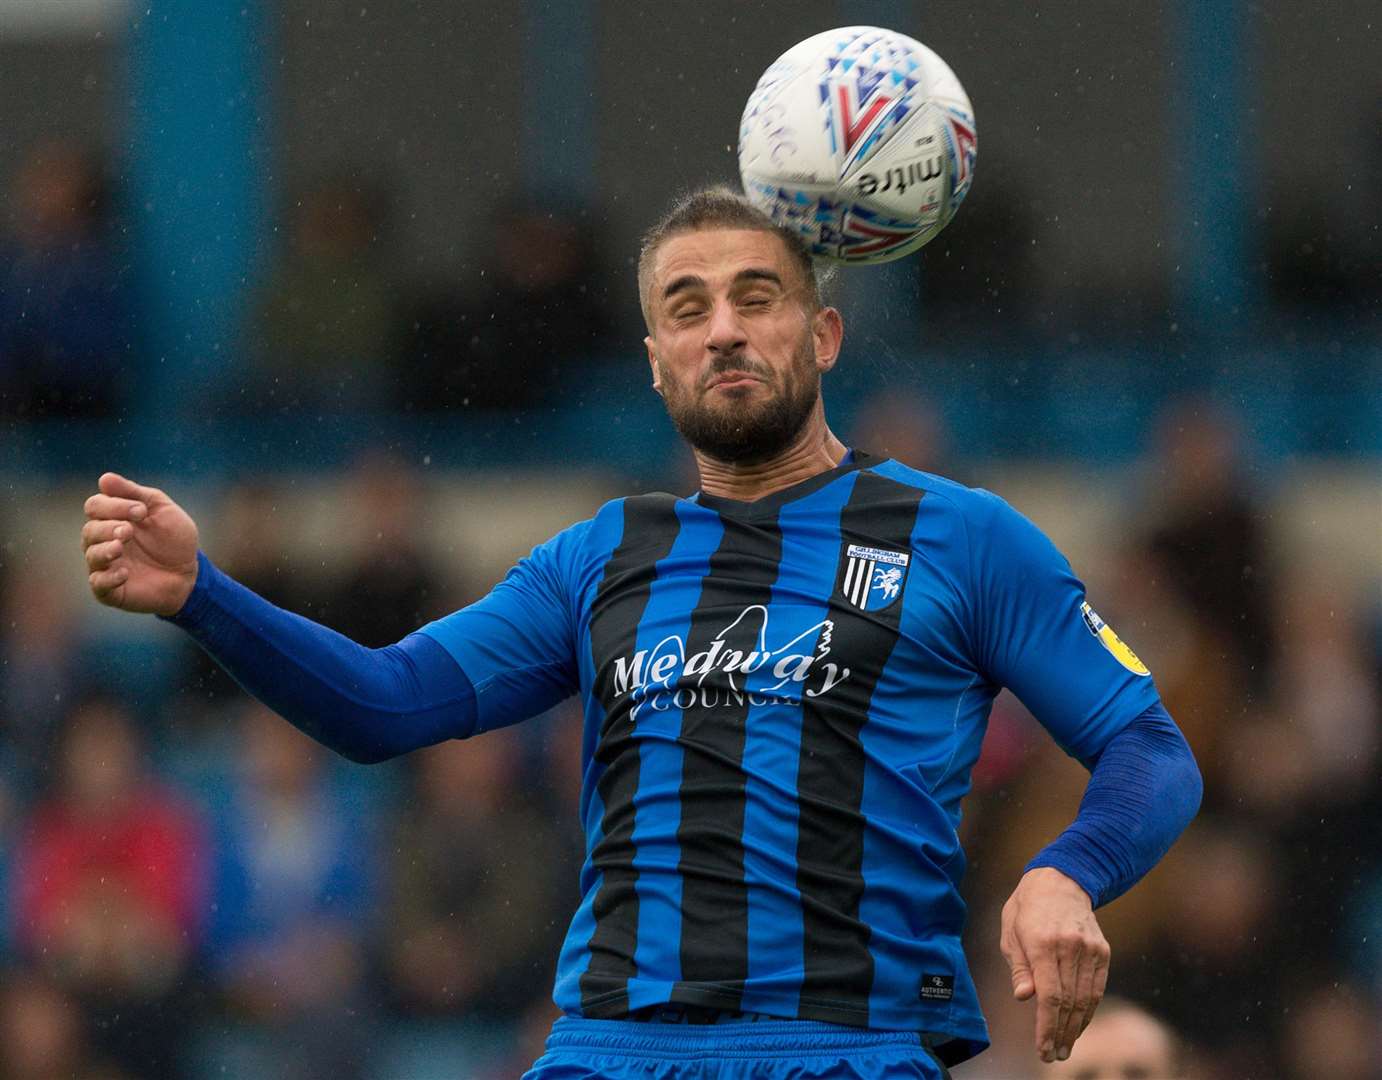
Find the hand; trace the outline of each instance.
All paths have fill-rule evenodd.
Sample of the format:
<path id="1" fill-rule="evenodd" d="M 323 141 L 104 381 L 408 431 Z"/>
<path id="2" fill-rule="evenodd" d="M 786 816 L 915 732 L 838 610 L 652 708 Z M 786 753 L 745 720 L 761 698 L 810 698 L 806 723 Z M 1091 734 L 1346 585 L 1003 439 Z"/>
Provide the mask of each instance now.
<path id="1" fill-rule="evenodd" d="M 197 575 L 198 531 L 191 517 L 159 489 L 141 486 L 115 473 L 106 472 L 98 481 L 99 492 L 86 500 L 82 540 L 92 592 L 100 603 L 127 611 L 171 615 L 178 613 L 193 589 Z"/>
<path id="2" fill-rule="evenodd" d="M 1003 908 L 1001 923 L 1001 950 L 1011 969 L 1014 997 L 1021 1002 L 1037 997 L 1035 1047 L 1043 1062 L 1068 1059 L 1072 1045 L 1088 1024 L 1105 992 L 1111 951 L 1094 915 L 1089 895 L 1074 881 L 1054 868 L 1042 867 L 1027 872 Z"/>

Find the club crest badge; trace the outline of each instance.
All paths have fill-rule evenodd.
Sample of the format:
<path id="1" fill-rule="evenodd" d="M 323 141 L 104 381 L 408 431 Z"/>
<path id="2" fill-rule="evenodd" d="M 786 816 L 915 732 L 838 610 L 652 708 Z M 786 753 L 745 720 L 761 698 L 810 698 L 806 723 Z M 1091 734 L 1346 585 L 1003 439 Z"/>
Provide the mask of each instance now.
<path id="1" fill-rule="evenodd" d="M 903 552 L 851 544 L 846 547 L 842 581 L 839 589 L 847 602 L 859 610 L 870 612 L 883 610 L 897 601 L 902 594 L 911 555 Z"/>
<path id="2" fill-rule="evenodd" d="M 1139 676 L 1150 676 L 1150 671 L 1137 656 L 1100 617 L 1086 601 L 1081 603 L 1081 615 L 1086 626 L 1105 648 L 1121 665 Z"/>

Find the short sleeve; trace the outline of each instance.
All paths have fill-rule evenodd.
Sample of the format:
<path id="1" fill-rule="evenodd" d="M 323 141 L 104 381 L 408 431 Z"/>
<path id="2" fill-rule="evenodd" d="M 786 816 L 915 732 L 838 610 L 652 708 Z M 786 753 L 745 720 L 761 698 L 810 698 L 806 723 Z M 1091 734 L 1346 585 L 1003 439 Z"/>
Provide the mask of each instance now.
<path id="1" fill-rule="evenodd" d="M 575 692 L 578 685 L 574 583 L 590 522 L 583 522 L 560 533 L 522 559 L 490 593 L 475 603 L 419 629 L 446 649 L 475 687 L 478 732 L 513 724 L 547 710 Z"/>
<path id="2" fill-rule="evenodd" d="M 971 614 L 976 661 L 989 681 L 1010 689 L 1066 751 L 1087 764 L 1097 757 L 1110 738 L 1159 699 L 1148 670 L 1087 603 L 1084 587 L 1063 555 L 1031 521 L 989 492 L 978 492 L 978 510 L 968 521 L 975 606 Z"/>

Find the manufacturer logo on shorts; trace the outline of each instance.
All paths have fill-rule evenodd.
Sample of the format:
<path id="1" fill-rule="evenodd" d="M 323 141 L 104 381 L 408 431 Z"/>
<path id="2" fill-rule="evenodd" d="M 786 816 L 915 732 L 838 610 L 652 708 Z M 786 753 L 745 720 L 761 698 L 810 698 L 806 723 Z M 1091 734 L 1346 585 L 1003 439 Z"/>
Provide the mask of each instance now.
<path id="1" fill-rule="evenodd" d="M 851 544 L 846 547 L 843 577 L 840 590 L 844 597 L 853 607 L 870 612 L 882 610 L 894 603 L 901 595 L 910 559 L 909 553 Z"/>

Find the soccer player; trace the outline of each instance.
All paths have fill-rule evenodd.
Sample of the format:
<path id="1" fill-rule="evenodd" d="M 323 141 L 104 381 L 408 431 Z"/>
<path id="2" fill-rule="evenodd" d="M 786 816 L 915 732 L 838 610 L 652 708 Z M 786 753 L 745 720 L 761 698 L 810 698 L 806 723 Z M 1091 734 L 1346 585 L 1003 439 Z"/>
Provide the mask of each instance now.
<path id="1" fill-rule="evenodd" d="M 1093 770 L 1077 819 L 1030 863 L 1003 909 L 1001 942 L 1018 999 L 1035 998 L 1035 1050 L 1044 1062 L 1066 1058 L 1104 993 L 1110 955 L 1093 910 L 1130 887 L 1161 857 L 1198 808 L 1201 786 L 1194 760 L 1141 662 L 1094 613 L 1070 567 L 1041 532 L 999 498 L 844 446 L 827 427 L 819 385 L 842 345 L 842 315 L 821 301 L 810 257 L 797 238 L 724 188 L 684 198 L 645 238 L 638 274 L 653 384 L 697 458 L 702 490 L 688 499 L 657 493 L 616 500 L 536 549 L 482 600 L 375 651 L 265 602 L 223 574 L 199 551 L 196 525 L 165 493 L 107 472 L 87 504 L 83 537 L 93 593 L 107 605 L 164 616 L 183 628 L 251 692 L 313 737 L 356 761 L 373 761 L 524 720 L 576 692 L 585 701 L 582 898 L 560 956 L 554 997 L 564 1014 L 529 1077 L 935 1077 L 987 1046 L 986 1029 L 959 940 L 965 912 L 957 890 L 965 861 L 955 831 L 993 696 L 1009 686 L 1069 753 Z"/>

